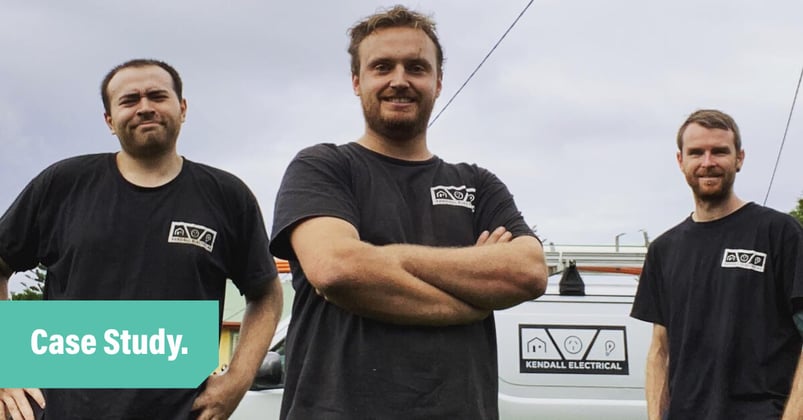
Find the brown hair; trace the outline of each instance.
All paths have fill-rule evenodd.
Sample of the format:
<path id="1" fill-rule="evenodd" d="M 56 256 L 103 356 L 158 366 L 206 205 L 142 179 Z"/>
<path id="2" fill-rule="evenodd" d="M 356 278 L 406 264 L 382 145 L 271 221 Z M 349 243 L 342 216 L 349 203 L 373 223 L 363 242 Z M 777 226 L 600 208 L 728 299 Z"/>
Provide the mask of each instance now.
<path id="1" fill-rule="evenodd" d="M 182 99 L 182 81 L 177 71 L 171 66 L 163 61 L 152 59 L 133 59 L 116 66 L 106 74 L 101 84 L 101 95 L 104 108 L 106 114 L 110 114 L 110 99 L 107 92 L 108 86 L 112 78 L 120 71 L 127 68 L 138 68 L 150 66 L 156 66 L 160 67 L 170 74 L 173 82 L 173 89 L 180 102 Z"/>
<path id="2" fill-rule="evenodd" d="M 361 20 L 349 29 L 350 43 L 347 51 L 351 57 L 351 71 L 353 75 L 359 75 L 359 46 L 364 39 L 378 29 L 385 28 L 406 27 L 422 30 L 433 42 L 436 48 L 436 61 L 438 76 L 442 76 L 443 58 L 443 51 L 438 39 L 435 22 L 429 17 L 400 5 L 396 5 L 391 8 L 376 13 Z"/>
<path id="3" fill-rule="evenodd" d="M 734 119 L 727 114 L 718 110 L 710 109 L 701 109 L 692 113 L 680 127 L 677 134 L 677 145 L 679 150 L 682 151 L 683 143 L 682 137 L 686 129 L 689 125 L 694 123 L 699 125 L 708 129 L 721 129 L 733 132 L 735 148 L 737 152 L 741 150 L 741 139 L 739 129 Z"/>

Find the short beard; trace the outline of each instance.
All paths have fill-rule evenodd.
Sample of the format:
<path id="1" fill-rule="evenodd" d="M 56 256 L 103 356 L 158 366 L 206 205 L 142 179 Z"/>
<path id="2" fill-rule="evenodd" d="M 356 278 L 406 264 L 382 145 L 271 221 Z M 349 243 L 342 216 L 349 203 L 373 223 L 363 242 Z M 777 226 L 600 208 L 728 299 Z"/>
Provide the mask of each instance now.
<path id="1" fill-rule="evenodd" d="M 695 199 L 700 202 L 715 206 L 725 202 L 731 196 L 735 179 L 732 177 L 725 176 L 722 180 L 722 184 L 719 190 L 712 192 L 703 192 L 701 186 L 696 182 L 689 182 L 691 188 L 693 192 Z"/>
<path id="2" fill-rule="evenodd" d="M 151 136 L 146 135 L 146 140 L 144 144 L 140 144 L 131 136 L 120 137 L 119 139 L 122 150 L 127 154 L 136 159 L 145 160 L 152 160 L 160 158 L 171 153 L 175 147 L 177 137 L 178 133 L 173 130 L 171 131 L 168 126 L 163 138 L 150 138 Z"/>
<path id="3" fill-rule="evenodd" d="M 370 117 L 366 113 L 366 122 L 371 129 L 387 139 L 400 142 L 410 140 L 425 132 L 427 125 L 429 115 L 421 115 L 414 120 L 390 120 L 384 119 L 378 116 Z"/>
<path id="4" fill-rule="evenodd" d="M 381 114 L 381 99 L 373 104 L 362 101 L 362 106 L 365 120 L 367 125 L 371 130 L 392 141 L 401 142 L 408 141 L 417 137 L 426 131 L 431 113 L 434 107 L 434 98 L 430 100 L 423 99 L 418 103 L 419 111 L 413 119 L 392 119 L 384 118 Z"/>

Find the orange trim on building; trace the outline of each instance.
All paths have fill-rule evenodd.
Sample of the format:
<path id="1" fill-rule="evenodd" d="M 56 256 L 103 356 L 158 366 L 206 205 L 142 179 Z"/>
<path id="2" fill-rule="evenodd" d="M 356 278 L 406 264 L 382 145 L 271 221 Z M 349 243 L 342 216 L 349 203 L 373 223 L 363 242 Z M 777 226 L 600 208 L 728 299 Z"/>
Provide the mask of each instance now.
<path id="1" fill-rule="evenodd" d="M 610 266 L 593 266 L 579 265 L 575 268 L 580 271 L 592 272 L 609 273 L 620 273 L 625 274 L 640 275 L 642 271 L 642 267 L 632 267 Z"/>

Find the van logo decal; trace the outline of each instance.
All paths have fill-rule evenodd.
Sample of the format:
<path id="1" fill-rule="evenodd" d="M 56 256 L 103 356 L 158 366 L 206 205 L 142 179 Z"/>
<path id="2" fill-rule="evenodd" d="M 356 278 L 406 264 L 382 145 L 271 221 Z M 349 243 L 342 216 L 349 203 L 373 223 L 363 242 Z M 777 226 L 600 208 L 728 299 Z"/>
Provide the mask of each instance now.
<path id="1" fill-rule="evenodd" d="M 519 325 L 520 373 L 580 374 L 599 375 L 629 375 L 629 370 L 626 337 L 626 328 L 622 326 L 550 325 Z"/>

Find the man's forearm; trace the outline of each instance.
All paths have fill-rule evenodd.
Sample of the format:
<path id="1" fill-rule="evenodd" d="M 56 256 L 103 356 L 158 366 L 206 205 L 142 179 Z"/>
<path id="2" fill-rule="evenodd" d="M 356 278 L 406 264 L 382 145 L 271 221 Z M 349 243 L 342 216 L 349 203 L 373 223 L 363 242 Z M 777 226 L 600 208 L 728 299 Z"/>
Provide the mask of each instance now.
<path id="1" fill-rule="evenodd" d="M 406 325 L 421 325 L 438 326 L 464 324 L 478 321 L 488 316 L 488 311 L 478 309 L 443 290 L 429 284 L 405 271 L 397 254 L 389 247 L 377 246 L 361 241 L 355 227 L 339 218 L 320 217 L 307 220 L 296 227 L 291 237 L 292 246 L 311 286 L 324 298 L 333 304 L 355 314 L 383 322 Z"/>
<path id="2" fill-rule="evenodd" d="M 649 420 L 661 420 L 663 415 L 667 408 L 669 400 L 668 383 L 668 358 L 669 360 L 666 332 L 665 327 L 655 324 L 652 342 L 648 352 L 647 362 L 645 368 L 646 383 L 645 388 Z"/>
<path id="3" fill-rule="evenodd" d="M 9 278 L 3 275 L 0 275 L 0 301 L 5 300 L 10 300 L 10 297 L 8 289 L 8 282 Z"/>
<path id="4" fill-rule="evenodd" d="M 509 242 L 496 243 L 489 245 L 458 248 L 441 248 L 410 245 L 389 245 L 390 251 L 398 254 L 406 271 L 432 285 L 449 293 L 474 306 L 488 310 L 502 309 L 541 296 L 545 290 L 547 279 L 547 269 L 543 251 L 538 241 L 534 237 L 524 236 Z"/>
<path id="5" fill-rule="evenodd" d="M 240 337 L 228 370 L 220 375 L 213 375 L 208 378 L 204 389 L 193 403 L 192 410 L 197 412 L 198 418 L 208 419 L 229 418 L 249 388 L 268 349 L 281 313 L 283 296 L 279 279 L 275 278 L 266 284 L 261 292 L 254 295 L 246 296 L 246 310 L 241 324 Z"/>
<path id="6" fill-rule="evenodd" d="M 362 281 L 356 277 L 351 283 L 344 281 L 335 286 L 318 291 L 327 301 L 357 315 L 392 324 L 409 325 L 446 326 L 473 323 L 489 316 L 489 311 L 477 308 L 434 286 L 422 281 L 397 267 L 393 268 L 388 265 L 375 273 L 372 281 Z"/>
<path id="7" fill-rule="evenodd" d="M 336 259 L 342 262 L 337 269 L 326 270 L 333 280 L 316 283 L 324 286 L 317 290 L 327 301 L 355 314 L 384 322 L 402 325 L 448 326 L 475 322 L 488 316 L 488 311 L 478 309 L 441 289 L 427 283 L 405 271 L 397 253 L 391 247 L 379 247 L 357 241 L 353 241 L 346 252 L 339 253 Z M 310 280 L 314 286 L 317 280 Z"/>
<path id="8" fill-rule="evenodd" d="M 283 300 L 282 287 L 278 278 L 270 282 L 266 290 L 259 298 L 251 300 L 247 299 L 246 309 L 241 324 L 238 343 L 232 358 L 227 374 L 232 374 L 240 377 L 249 384 L 253 379 L 266 354 L 282 312 Z"/>
<path id="9" fill-rule="evenodd" d="M 7 280 L 13 273 L 13 271 L 8 265 L 1 257 L 0 259 L 0 278 L 5 277 Z"/>
<path id="10" fill-rule="evenodd" d="M 781 420 L 797 420 L 803 418 L 803 355 L 801 355 L 793 378 L 792 385 L 789 397 L 785 407 L 784 414 Z"/>
<path id="11" fill-rule="evenodd" d="M 1 257 L 0 259 L 0 300 L 10 300 L 10 295 L 8 289 L 8 285 L 9 279 L 13 272 L 11 269 Z"/>
<path id="12" fill-rule="evenodd" d="M 665 363 L 660 361 L 660 359 L 652 359 L 648 361 L 646 368 L 646 385 L 645 389 L 648 409 L 648 418 L 651 420 L 661 420 L 668 401 L 667 383 L 666 379 L 667 371 Z"/>

